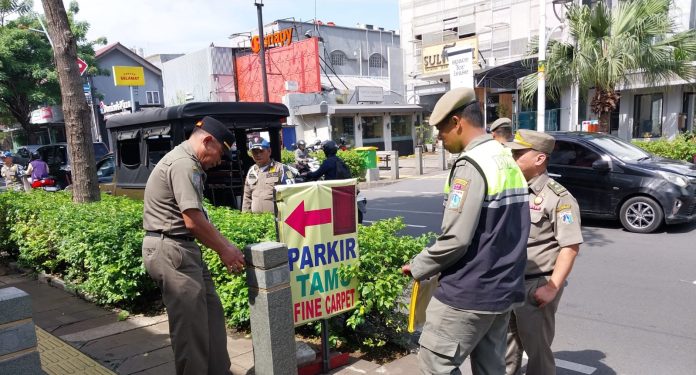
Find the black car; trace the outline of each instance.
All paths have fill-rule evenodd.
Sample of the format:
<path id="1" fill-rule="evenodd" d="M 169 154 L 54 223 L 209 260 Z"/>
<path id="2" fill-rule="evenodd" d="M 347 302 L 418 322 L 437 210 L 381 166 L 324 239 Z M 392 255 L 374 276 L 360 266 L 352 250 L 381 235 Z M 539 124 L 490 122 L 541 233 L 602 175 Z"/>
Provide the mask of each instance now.
<path id="1" fill-rule="evenodd" d="M 59 189 L 63 189 L 72 184 L 71 173 L 71 169 L 69 161 L 66 143 L 57 143 L 39 147 L 36 151 L 40 156 L 42 160 L 48 164 L 49 168 L 49 173 L 56 179 L 56 185 Z M 93 144 L 95 156 L 95 160 L 100 160 L 109 153 L 107 146 L 101 142 L 94 142 Z"/>
<path id="2" fill-rule="evenodd" d="M 619 219 L 624 227 L 631 232 L 647 233 L 655 231 L 664 223 L 669 224 L 688 222 L 696 220 L 696 164 L 658 157 L 614 136 L 598 133 L 572 132 L 549 132 L 557 140 L 548 165 L 548 174 L 568 189 L 578 201 L 582 216 L 606 219 Z"/>

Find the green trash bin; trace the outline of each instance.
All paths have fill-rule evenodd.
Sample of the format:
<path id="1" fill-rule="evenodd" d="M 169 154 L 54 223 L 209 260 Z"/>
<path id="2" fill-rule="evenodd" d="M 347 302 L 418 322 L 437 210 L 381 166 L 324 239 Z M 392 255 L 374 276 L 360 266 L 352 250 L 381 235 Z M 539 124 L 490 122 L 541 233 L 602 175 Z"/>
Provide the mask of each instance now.
<path id="1" fill-rule="evenodd" d="M 362 158 L 363 162 L 367 169 L 372 169 L 377 168 L 377 154 L 376 156 L 377 147 L 359 147 L 354 149 Z"/>

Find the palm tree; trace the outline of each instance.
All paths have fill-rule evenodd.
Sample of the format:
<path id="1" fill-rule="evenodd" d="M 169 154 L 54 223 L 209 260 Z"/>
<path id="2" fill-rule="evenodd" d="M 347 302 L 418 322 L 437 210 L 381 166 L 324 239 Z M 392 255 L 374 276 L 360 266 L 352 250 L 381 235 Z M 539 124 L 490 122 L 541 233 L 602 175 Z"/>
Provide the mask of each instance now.
<path id="1" fill-rule="evenodd" d="M 566 15 L 570 34 L 575 43 L 551 40 L 547 45 L 546 75 L 548 96 L 558 98 L 562 89 L 570 87 L 574 83 L 579 84 L 581 92 L 594 87 L 595 93 L 591 101 L 592 111 L 599 116 L 601 132 L 608 132 L 610 114 L 618 105 L 619 95 L 615 90 L 618 85 L 628 83 L 630 75 L 640 74 L 642 80 L 650 85 L 659 86 L 671 78 L 679 77 L 687 81 L 696 77 L 696 71 L 692 62 L 696 56 L 696 29 L 677 33 L 675 24 L 669 15 L 670 0 L 622 0 L 613 10 L 600 1 L 591 7 L 584 5 L 568 5 Z M 522 101 L 531 102 L 537 91 L 537 76 L 533 73 L 522 80 Z M 529 56 L 538 53 L 538 40 L 530 43 Z"/>

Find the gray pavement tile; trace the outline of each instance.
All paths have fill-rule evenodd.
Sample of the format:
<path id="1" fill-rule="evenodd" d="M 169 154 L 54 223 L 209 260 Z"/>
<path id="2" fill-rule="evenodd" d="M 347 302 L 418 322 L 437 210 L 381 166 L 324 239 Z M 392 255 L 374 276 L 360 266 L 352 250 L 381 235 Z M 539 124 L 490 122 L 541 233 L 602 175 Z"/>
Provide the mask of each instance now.
<path id="1" fill-rule="evenodd" d="M 113 314 L 109 311 L 87 303 L 73 303 L 57 307 L 56 309 L 43 311 L 34 313 L 34 319 L 40 327 L 50 332 L 52 332 L 58 328 L 74 323 L 89 319 L 106 315 Z"/>
<path id="2" fill-rule="evenodd" d="M 419 368 L 418 359 L 416 354 L 410 354 L 390 363 L 384 365 L 370 372 L 372 374 L 406 374 L 417 373 Z"/>
<path id="3" fill-rule="evenodd" d="M 238 337 L 233 337 L 228 334 L 227 348 L 230 358 L 236 357 L 253 351 L 253 346 L 251 338 Z"/>
<path id="4" fill-rule="evenodd" d="M 247 369 L 249 368 L 240 367 L 233 363 L 230 369 L 233 375 L 254 375 L 254 373 L 255 373 L 253 368 Z"/>
<path id="5" fill-rule="evenodd" d="M 108 312 L 105 314 L 87 318 L 60 326 L 53 330 L 51 333 L 57 336 L 62 336 L 80 332 L 100 327 L 103 327 L 118 321 L 118 318 L 116 314 L 105 310 L 101 310 Z"/>
<path id="6" fill-rule="evenodd" d="M 120 374 L 134 374 L 166 364 L 174 362 L 174 355 L 171 346 L 160 348 L 149 352 L 141 353 L 127 359 L 117 367 L 116 371 Z"/>
<path id="7" fill-rule="evenodd" d="M 242 369 L 252 369 L 254 366 L 254 355 L 253 351 L 230 358 L 232 365 L 236 366 Z"/>
<path id="8" fill-rule="evenodd" d="M 61 336 L 61 339 L 72 342 L 86 342 L 118 334 L 120 333 L 168 322 L 166 313 L 158 316 L 148 317 L 141 316 L 131 317 L 126 320 L 113 323 L 103 326 L 99 326 L 79 332 L 68 334 Z"/>
<path id="9" fill-rule="evenodd" d="M 371 362 L 351 357 L 347 365 L 337 369 L 330 371 L 329 374 L 342 375 L 367 374 L 375 370 L 380 367 L 378 364 Z"/>
<path id="10" fill-rule="evenodd" d="M 141 371 L 142 372 L 133 373 L 133 375 L 170 375 L 176 373 L 175 369 L 174 362 L 170 362 L 148 369 Z M 119 372 L 119 374 L 124 375 L 128 374 Z"/>
<path id="11" fill-rule="evenodd" d="M 147 353 L 170 345 L 167 321 L 151 326 L 137 329 L 90 341 L 80 347 L 80 351 L 101 362 L 111 364 L 113 368 L 117 368 L 125 361 L 130 358 L 139 354 Z"/>

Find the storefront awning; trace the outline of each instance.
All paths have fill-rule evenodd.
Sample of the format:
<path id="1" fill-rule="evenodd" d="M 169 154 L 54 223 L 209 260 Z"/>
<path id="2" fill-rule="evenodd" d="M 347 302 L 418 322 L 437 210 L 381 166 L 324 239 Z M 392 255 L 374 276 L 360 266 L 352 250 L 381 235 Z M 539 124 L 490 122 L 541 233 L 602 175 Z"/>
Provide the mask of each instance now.
<path id="1" fill-rule="evenodd" d="M 536 72 L 535 68 L 537 64 L 537 58 L 534 57 L 527 60 L 519 60 L 498 66 L 486 68 L 475 73 L 475 87 L 484 87 L 497 89 L 514 90 L 517 88 L 517 80 L 523 77 Z"/>

